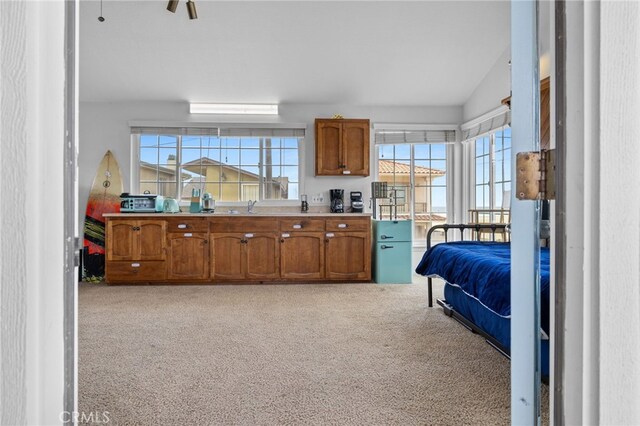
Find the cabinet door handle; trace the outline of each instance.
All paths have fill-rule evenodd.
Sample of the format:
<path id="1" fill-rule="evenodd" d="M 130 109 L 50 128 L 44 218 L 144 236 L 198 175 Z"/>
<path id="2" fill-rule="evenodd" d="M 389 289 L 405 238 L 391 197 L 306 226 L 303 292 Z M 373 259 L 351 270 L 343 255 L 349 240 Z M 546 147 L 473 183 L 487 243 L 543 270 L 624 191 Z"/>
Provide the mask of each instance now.
<path id="1" fill-rule="evenodd" d="M 381 239 L 390 239 L 394 238 L 393 236 L 381 235 Z"/>
<path id="2" fill-rule="evenodd" d="M 285 239 L 283 238 L 279 241 L 282 243 L 286 242 L 285 241 Z"/>
<path id="3" fill-rule="evenodd" d="M 390 249 L 394 248 L 394 246 L 382 245 L 381 244 L 381 249 Z"/>

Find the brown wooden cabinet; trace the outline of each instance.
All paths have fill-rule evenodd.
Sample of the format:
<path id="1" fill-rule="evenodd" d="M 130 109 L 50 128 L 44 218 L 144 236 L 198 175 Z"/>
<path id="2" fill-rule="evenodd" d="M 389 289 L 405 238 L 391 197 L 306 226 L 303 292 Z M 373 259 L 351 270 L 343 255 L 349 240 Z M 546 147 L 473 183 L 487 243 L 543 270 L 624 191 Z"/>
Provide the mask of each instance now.
<path id="1" fill-rule="evenodd" d="M 327 232 L 325 242 L 325 278 L 332 280 L 371 280 L 371 245 L 370 232 L 363 232 Z"/>
<path id="2" fill-rule="evenodd" d="M 209 220 L 205 217 L 188 217 L 184 218 L 167 218 L 167 229 L 168 259 L 167 272 L 169 280 L 177 280 L 192 281 L 205 280 L 209 278 Z"/>
<path id="3" fill-rule="evenodd" d="M 252 280 L 259 281 L 279 278 L 279 242 L 275 233 L 248 233 L 221 233 L 211 234 L 211 277 L 215 280 Z"/>
<path id="4" fill-rule="evenodd" d="M 216 280 L 249 280 L 253 281 L 274 280 L 279 278 L 279 261 L 280 257 L 279 242 L 277 233 L 278 223 L 276 218 L 254 217 L 244 217 L 234 218 L 226 217 L 213 221 L 211 228 L 211 279 Z"/>
<path id="5" fill-rule="evenodd" d="M 108 282 L 118 283 L 155 282 L 159 281 L 180 283 L 199 282 L 221 283 L 246 281 L 257 282 L 333 281 L 340 282 L 371 280 L 371 222 L 368 216 L 351 215 L 235 216 L 166 216 L 162 219 L 147 219 L 143 216 L 113 215 L 107 218 L 107 236 L 106 276 Z"/>
<path id="6" fill-rule="evenodd" d="M 315 119 L 316 148 L 316 175 L 332 175 L 369 176 L 370 150 L 369 140 L 370 136 L 370 123 L 368 119 Z"/>
<path id="7" fill-rule="evenodd" d="M 323 232 L 282 232 L 280 242 L 280 265 L 281 277 L 285 279 L 323 279 L 325 275 L 324 270 L 325 259 L 324 240 L 325 237 Z"/>
<path id="8" fill-rule="evenodd" d="M 158 281 L 166 279 L 166 222 L 162 220 L 119 220 L 107 219 L 106 260 L 105 268 L 107 281 Z"/>
<path id="9" fill-rule="evenodd" d="M 168 233 L 168 279 L 173 280 L 206 280 L 209 276 L 209 233 Z"/>

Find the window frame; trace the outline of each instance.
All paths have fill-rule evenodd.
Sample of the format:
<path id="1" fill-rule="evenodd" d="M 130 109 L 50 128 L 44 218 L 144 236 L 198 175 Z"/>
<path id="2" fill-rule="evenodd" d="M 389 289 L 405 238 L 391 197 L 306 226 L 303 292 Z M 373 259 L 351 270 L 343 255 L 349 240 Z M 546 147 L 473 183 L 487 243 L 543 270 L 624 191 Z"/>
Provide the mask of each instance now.
<path id="1" fill-rule="evenodd" d="M 468 140 L 470 161 L 469 162 L 470 166 L 469 185 L 471 189 L 469 192 L 469 202 L 470 210 L 486 209 L 487 210 L 501 210 L 503 204 L 496 206 L 496 196 L 495 189 L 497 184 L 501 184 L 504 192 L 504 184 L 509 183 L 512 191 L 513 189 L 513 167 L 509 168 L 511 173 L 507 181 L 502 170 L 502 180 L 496 182 L 496 134 L 511 128 L 508 124 L 501 127 L 494 129 L 487 133 L 477 136 L 472 139 Z M 489 145 L 488 154 L 482 154 L 487 156 L 489 160 L 489 180 L 479 185 L 476 179 L 477 173 L 477 159 L 481 157 L 477 155 L 477 149 L 476 145 L 479 140 L 487 137 L 489 141 Z M 480 185 L 484 186 L 488 185 L 489 193 L 489 207 L 483 206 L 478 208 L 477 199 L 477 189 Z M 503 168 L 506 161 L 511 162 L 511 155 L 507 156 L 503 155 Z M 512 148 L 511 143 L 509 149 L 509 153 Z M 494 221 L 493 215 L 491 215 L 492 221 Z M 511 135 L 508 139 L 512 139 Z M 504 144 L 502 149 L 504 152 Z"/>
<path id="2" fill-rule="evenodd" d="M 250 138 L 256 138 L 260 140 L 259 149 L 259 178 L 258 182 L 259 198 L 258 202 L 264 205 L 279 206 L 287 206 L 298 205 L 304 188 L 305 172 L 305 135 L 291 136 L 284 135 L 270 136 L 258 136 L 252 135 L 242 136 L 228 135 L 216 136 L 212 137 L 226 138 L 241 137 Z M 298 196 L 296 199 L 264 199 L 264 173 L 263 164 L 264 142 L 265 138 L 292 139 L 297 139 Z M 176 158 L 176 164 L 182 167 L 182 138 L 186 136 L 191 137 L 195 135 L 178 132 L 175 126 L 167 127 L 168 132 L 161 132 L 163 128 L 156 125 L 158 132 L 149 133 L 145 132 L 139 133 L 130 132 L 131 163 L 130 167 L 131 175 L 131 193 L 140 193 L 140 148 L 141 136 L 145 134 L 162 135 L 177 137 Z M 176 199 L 182 207 L 190 204 L 183 199 L 182 188 L 178 175 L 176 175 Z M 234 207 L 246 205 L 246 201 L 226 201 L 216 199 L 216 205 Z M 288 127 L 278 127 L 274 129 L 303 129 L 300 125 Z M 239 182 L 239 190 L 242 190 L 242 182 Z M 280 164 L 281 166 L 292 166 L 288 164 Z M 135 127 L 130 122 L 130 127 Z M 259 128 L 265 128 L 261 124 Z M 222 129 L 224 127 L 215 127 Z"/>
<path id="3" fill-rule="evenodd" d="M 445 159 L 438 158 L 434 159 L 430 157 L 429 161 L 445 161 L 445 184 L 418 186 L 420 188 L 440 188 L 444 187 L 446 192 L 445 200 L 446 206 L 445 223 L 449 223 L 454 215 L 455 207 L 455 203 L 453 183 L 454 178 L 453 173 L 455 149 L 455 143 L 447 142 L 406 142 L 404 143 L 381 143 L 375 144 L 373 176 L 379 180 L 379 168 L 378 161 L 380 158 L 380 149 L 386 146 L 395 148 L 398 145 L 409 145 L 410 177 L 407 194 L 411 201 L 408 203 L 410 208 L 409 214 L 412 219 L 415 215 L 416 186 L 415 177 L 415 165 L 416 159 L 415 148 L 416 145 L 444 145 Z M 412 246 L 415 248 L 421 248 L 426 246 L 426 240 L 416 238 L 415 223 L 412 227 Z M 423 157 L 416 160 L 418 161 L 424 161 Z M 430 213 L 436 213 L 432 209 Z M 385 219 L 382 216 L 379 220 Z"/>

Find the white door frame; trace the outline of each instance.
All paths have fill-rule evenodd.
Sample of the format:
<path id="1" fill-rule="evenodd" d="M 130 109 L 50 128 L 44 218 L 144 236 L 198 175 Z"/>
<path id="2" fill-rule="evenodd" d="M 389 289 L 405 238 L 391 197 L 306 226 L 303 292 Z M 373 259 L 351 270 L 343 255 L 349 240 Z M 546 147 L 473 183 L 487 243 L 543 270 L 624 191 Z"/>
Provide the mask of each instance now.
<path id="1" fill-rule="evenodd" d="M 540 201 L 517 200 L 517 191 L 513 184 L 511 208 L 512 238 L 511 249 L 511 424 L 540 424 L 540 417 L 540 259 L 539 225 L 540 221 Z M 511 2 L 512 96 L 512 169 L 514 173 L 512 180 L 516 180 L 517 170 L 515 158 L 518 152 L 539 151 L 539 61 L 537 31 L 537 0 L 516 0 Z"/>

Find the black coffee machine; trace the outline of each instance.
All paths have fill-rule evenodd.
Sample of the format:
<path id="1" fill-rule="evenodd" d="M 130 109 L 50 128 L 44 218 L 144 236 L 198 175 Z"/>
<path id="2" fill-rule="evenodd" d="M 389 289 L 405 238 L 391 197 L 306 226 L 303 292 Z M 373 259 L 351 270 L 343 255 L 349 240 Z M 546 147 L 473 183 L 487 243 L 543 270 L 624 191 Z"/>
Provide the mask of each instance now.
<path id="1" fill-rule="evenodd" d="M 362 192 L 357 191 L 352 191 L 351 193 L 350 191 L 351 207 L 351 212 L 354 213 L 363 213 L 364 205 L 362 196 Z"/>
<path id="2" fill-rule="evenodd" d="M 330 208 L 331 213 L 344 213 L 344 189 L 330 189 L 330 202 L 331 200 Z"/>

